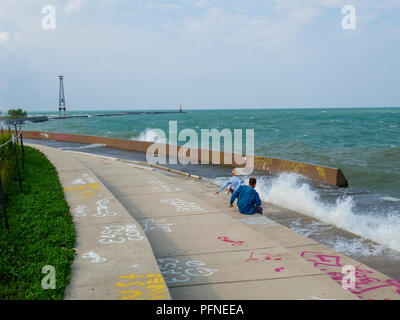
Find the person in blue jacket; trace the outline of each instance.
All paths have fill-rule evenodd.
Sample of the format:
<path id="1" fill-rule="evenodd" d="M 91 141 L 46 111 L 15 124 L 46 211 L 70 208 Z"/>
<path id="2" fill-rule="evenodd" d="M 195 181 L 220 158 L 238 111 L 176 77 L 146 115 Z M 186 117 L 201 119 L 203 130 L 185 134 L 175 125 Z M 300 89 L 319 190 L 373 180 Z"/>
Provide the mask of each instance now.
<path id="1" fill-rule="evenodd" d="M 237 175 L 237 170 L 235 169 L 233 170 L 232 171 L 232 177 L 214 194 L 216 195 L 226 188 L 229 184 L 230 186 L 227 193 L 234 193 L 241 185 L 244 181 L 239 177 Z"/>
<path id="2" fill-rule="evenodd" d="M 238 198 L 237 204 L 240 212 L 243 214 L 250 215 L 257 213 L 263 214 L 263 209 L 261 206 L 261 201 L 259 196 L 256 190 L 254 189 L 256 185 L 256 178 L 249 178 L 249 186 L 242 185 L 232 194 L 229 207 L 233 207 L 233 204 L 236 198 Z"/>

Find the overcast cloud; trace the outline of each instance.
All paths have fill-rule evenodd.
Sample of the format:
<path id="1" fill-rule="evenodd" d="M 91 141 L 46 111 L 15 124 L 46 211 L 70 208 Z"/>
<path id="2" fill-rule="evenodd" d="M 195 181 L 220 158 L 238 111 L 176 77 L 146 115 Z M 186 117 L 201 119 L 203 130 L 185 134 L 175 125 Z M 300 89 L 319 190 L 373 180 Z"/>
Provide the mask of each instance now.
<path id="1" fill-rule="evenodd" d="M 58 102 L 58 74 L 64 75 L 67 106 L 68 110 L 155 108 L 174 108 L 181 104 L 188 108 L 261 107 L 400 107 L 400 1 L 396 0 L 240 0 L 71 0 L 67 1 L 35 0 L 0 0 L 0 109 L 4 111 L 11 106 L 34 110 L 56 110 Z M 357 30 L 344 30 L 341 26 L 342 6 L 352 4 L 357 10 Z M 53 5 L 56 9 L 56 30 L 45 31 L 41 26 L 43 5 Z"/>

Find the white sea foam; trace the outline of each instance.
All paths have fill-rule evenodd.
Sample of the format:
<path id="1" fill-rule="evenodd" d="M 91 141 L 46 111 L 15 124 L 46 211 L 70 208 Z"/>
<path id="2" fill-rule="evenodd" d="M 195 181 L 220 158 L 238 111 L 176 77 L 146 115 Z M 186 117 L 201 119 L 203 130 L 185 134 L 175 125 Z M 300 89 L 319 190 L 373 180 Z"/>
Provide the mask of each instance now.
<path id="1" fill-rule="evenodd" d="M 319 220 L 355 234 L 367 239 L 371 240 L 395 250 L 400 251 L 400 216 L 393 214 L 379 215 L 379 213 L 372 213 L 356 214 L 354 211 L 354 202 L 351 196 L 340 198 L 333 204 L 324 203 L 320 200 L 317 192 L 311 189 L 310 185 L 305 182 L 298 175 L 289 173 L 285 173 L 280 175 L 275 179 L 268 181 L 260 178 L 256 187 L 262 199 L 278 206 L 292 210 Z"/>
<path id="2" fill-rule="evenodd" d="M 162 136 L 160 136 L 160 133 L 155 129 L 151 129 L 147 128 L 147 129 L 141 132 L 137 138 L 136 138 L 132 140 L 136 140 L 148 142 L 153 142 L 166 143 Z"/>
<path id="3" fill-rule="evenodd" d="M 380 199 L 387 201 L 397 202 L 400 201 L 400 199 L 392 197 L 383 197 Z"/>
<path id="4" fill-rule="evenodd" d="M 324 241 L 324 244 L 330 247 L 336 251 L 344 253 L 348 255 L 369 256 L 381 256 L 385 250 L 385 246 L 366 242 L 368 241 L 361 238 L 350 239 L 338 236 L 334 238 Z M 393 258 L 398 258 L 393 255 Z"/>

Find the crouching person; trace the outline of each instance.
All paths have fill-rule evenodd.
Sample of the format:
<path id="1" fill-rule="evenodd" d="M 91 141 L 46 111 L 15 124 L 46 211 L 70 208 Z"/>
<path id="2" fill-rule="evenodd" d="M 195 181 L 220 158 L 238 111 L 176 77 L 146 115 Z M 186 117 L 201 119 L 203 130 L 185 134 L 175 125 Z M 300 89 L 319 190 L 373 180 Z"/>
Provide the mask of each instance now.
<path id="1" fill-rule="evenodd" d="M 256 185 L 256 178 L 249 178 L 249 186 L 242 185 L 235 191 L 231 197 L 229 208 L 233 207 L 233 203 L 237 197 L 238 199 L 237 203 L 240 213 L 248 215 L 253 215 L 251 214 L 258 213 L 263 214 L 263 209 L 261 206 L 261 201 L 259 196 L 256 190 L 254 189 Z"/>

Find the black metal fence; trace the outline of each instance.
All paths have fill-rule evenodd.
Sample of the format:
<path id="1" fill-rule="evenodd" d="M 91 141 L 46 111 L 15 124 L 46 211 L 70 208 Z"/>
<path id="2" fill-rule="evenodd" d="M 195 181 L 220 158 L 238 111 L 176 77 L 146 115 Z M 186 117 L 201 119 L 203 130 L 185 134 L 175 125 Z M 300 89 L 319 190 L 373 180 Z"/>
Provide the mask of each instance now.
<path id="1" fill-rule="evenodd" d="M 0 149 L 5 147 L 10 144 L 12 145 L 13 153 L 15 160 L 16 164 L 16 168 L 17 178 L 19 182 L 20 191 L 23 192 L 23 188 L 21 174 L 21 170 L 25 170 L 25 156 L 23 140 L 23 131 L 21 125 L 19 132 L 15 123 L 14 125 L 15 129 L 14 133 L 9 127 L 7 132 L 11 132 L 11 138 L 1 145 L 0 144 Z M 9 230 L 9 226 L 7 213 L 6 206 L 6 197 L 4 185 L 0 173 L 0 198 L 4 220 L 6 229 Z M 21 159 L 19 159 L 18 152 L 18 146 L 20 146 L 21 152 Z M 1 126 L 1 133 L 4 134 L 3 128 Z M 21 164 L 21 169 L 20 168 L 20 162 Z"/>

